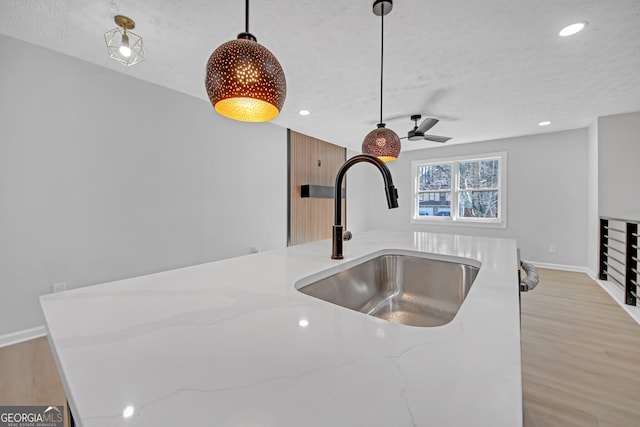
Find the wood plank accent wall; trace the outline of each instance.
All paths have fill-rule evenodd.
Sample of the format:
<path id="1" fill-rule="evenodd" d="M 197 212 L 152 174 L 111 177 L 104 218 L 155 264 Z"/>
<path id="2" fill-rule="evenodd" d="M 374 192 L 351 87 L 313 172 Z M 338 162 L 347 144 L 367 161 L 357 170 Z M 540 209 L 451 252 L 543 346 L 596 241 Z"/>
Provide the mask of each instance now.
<path id="1" fill-rule="evenodd" d="M 337 172 L 346 159 L 346 149 L 288 129 L 289 159 L 289 211 L 288 246 L 324 239 L 331 238 L 331 233 L 333 222 L 333 198 L 301 198 L 301 186 L 306 184 L 330 186 L 334 186 Z M 343 219 L 346 211 L 346 203 L 343 203 Z M 342 222 L 346 224 L 346 219 Z"/>

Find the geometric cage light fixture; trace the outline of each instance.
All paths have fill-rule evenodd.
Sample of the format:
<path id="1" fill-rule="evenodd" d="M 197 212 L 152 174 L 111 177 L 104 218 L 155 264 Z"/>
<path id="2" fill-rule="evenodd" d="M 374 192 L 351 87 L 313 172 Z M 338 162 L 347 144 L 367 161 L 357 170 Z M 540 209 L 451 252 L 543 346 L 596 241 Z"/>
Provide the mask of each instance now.
<path id="1" fill-rule="evenodd" d="M 146 59 L 142 38 L 138 35 L 130 31 L 135 28 L 135 22 L 126 16 L 118 15 L 113 18 L 118 27 L 104 33 L 106 44 L 110 57 L 125 66 L 131 66 L 143 61 Z"/>

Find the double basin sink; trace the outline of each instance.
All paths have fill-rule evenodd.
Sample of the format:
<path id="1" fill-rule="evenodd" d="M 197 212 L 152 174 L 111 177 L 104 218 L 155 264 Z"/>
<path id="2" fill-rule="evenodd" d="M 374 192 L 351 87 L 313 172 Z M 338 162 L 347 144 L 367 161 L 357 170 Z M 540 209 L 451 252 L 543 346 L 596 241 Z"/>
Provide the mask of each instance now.
<path id="1" fill-rule="evenodd" d="M 399 324 L 423 327 L 443 326 L 453 320 L 465 299 L 479 270 L 472 260 L 445 260 L 426 257 L 421 254 L 384 253 L 337 272 L 330 271 L 326 277 L 303 279 L 296 283 L 296 289 L 304 294 L 359 312 Z"/>

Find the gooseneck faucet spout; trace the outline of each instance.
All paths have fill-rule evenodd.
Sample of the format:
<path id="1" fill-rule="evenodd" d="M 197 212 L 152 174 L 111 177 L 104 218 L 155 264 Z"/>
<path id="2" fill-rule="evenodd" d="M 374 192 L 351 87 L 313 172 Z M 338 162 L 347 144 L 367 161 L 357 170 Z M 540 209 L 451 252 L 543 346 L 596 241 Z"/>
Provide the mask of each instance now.
<path id="1" fill-rule="evenodd" d="M 390 209 L 398 207 L 398 195 L 397 190 L 393 183 L 391 173 L 383 161 L 376 157 L 371 155 L 361 154 L 363 155 L 357 155 L 351 158 L 344 163 L 339 170 L 336 177 L 334 193 L 334 223 L 332 231 L 332 259 L 343 259 L 343 227 L 341 223 L 342 217 L 342 201 L 341 192 L 343 179 L 348 169 L 352 166 L 358 163 L 363 162 L 369 163 L 377 167 L 383 177 L 388 207 Z"/>

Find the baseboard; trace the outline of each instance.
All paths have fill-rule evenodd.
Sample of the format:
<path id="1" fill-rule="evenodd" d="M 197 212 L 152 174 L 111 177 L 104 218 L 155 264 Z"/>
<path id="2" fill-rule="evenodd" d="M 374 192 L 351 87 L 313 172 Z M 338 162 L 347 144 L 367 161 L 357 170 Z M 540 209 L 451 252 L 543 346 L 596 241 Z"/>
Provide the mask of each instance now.
<path id="1" fill-rule="evenodd" d="M 568 265 L 547 263 L 541 262 L 531 261 L 527 261 L 537 266 L 535 267 L 548 269 L 561 270 L 575 272 L 579 272 L 587 274 L 592 277 L 592 271 L 587 267 Z"/>
<path id="2" fill-rule="evenodd" d="M 593 270 L 587 269 L 588 270 L 587 273 L 590 277 L 592 279 L 595 281 L 597 281 L 599 280 L 597 275 Z"/>
<path id="3" fill-rule="evenodd" d="M 8 334 L 0 335 L 0 348 L 11 345 L 20 343 L 26 341 L 44 336 L 47 334 L 46 327 L 43 325 L 37 327 Z"/>
<path id="4" fill-rule="evenodd" d="M 622 287 L 611 282 L 595 279 L 595 280 L 620 306 L 628 314 L 640 325 L 640 306 L 627 305 L 624 301 L 625 297 Z"/>

